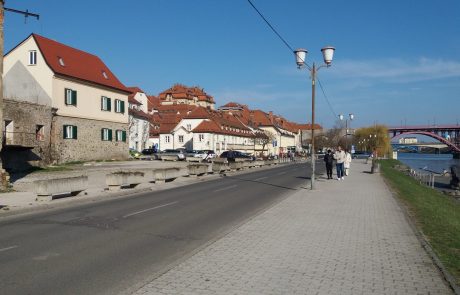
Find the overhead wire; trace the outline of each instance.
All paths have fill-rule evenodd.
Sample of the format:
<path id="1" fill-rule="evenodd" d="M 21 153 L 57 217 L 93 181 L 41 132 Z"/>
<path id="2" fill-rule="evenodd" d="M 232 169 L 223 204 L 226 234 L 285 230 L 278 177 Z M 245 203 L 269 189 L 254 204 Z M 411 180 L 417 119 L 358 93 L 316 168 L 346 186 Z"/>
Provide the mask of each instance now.
<path id="1" fill-rule="evenodd" d="M 252 2 L 251 0 L 247 0 L 248 2 L 253 8 L 269 27 L 277 36 L 284 44 L 290 51 L 290 52 L 295 54 L 295 50 L 289 44 L 267 19 L 265 17 Z M 319 84 L 322 91 L 324 97 L 328 105 L 330 110 L 334 116 L 334 119 L 338 117 L 337 113 L 335 112 L 325 92 L 321 82 L 318 77 L 316 78 Z"/>

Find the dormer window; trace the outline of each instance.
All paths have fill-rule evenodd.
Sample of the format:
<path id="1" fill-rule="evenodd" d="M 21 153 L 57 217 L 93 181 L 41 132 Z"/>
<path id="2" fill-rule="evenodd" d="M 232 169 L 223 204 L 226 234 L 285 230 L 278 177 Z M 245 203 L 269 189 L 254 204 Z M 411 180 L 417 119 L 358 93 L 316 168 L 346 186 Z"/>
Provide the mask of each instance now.
<path id="1" fill-rule="evenodd" d="M 61 66 L 65 66 L 64 60 L 60 57 L 58 57 L 58 61 Z"/>
<path id="2" fill-rule="evenodd" d="M 30 51 L 29 52 L 29 65 L 36 65 L 37 63 L 37 52 L 36 50 L 32 50 Z"/>
<path id="3" fill-rule="evenodd" d="M 105 79 L 108 79 L 108 76 L 106 72 L 104 71 L 102 71 L 102 74 Z"/>

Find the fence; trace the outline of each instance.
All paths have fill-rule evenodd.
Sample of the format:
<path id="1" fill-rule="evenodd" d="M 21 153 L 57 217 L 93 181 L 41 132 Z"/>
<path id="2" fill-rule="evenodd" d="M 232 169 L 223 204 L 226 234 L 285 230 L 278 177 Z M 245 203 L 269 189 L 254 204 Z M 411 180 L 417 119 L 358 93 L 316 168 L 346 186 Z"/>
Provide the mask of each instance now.
<path id="1" fill-rule="evenodd" d="M 422 184 L 424 184 L 432 188 L 434 188 L 435 178 L 436 175 L 437 174 L 424 172 L 412 169 L 410 171 L 410 175 L 417 180 Z"/>

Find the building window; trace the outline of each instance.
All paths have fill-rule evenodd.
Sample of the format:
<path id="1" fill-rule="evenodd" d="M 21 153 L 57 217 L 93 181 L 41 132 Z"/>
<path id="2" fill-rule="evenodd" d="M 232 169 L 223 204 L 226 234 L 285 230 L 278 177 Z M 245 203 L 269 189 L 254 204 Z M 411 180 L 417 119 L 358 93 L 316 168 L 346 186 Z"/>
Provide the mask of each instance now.
<path id="1" fill-rule="evenodd" d="M 37 52 L 36 50 L 32 50 L 30 51 L 29 52 L 29 65 L 36 65 L 37 63 Z"/>
<path id="2" fill-rule="evenodd" d="M 170 143 L 170 136 L 165 136 L 165 141 L 166 143 Z"/>
<path id="3" fill-rule="evenodd" d="M 63 125 L 63 138 L 66 139 L 77 139 L 77 126 L 71 125 Z"/>
<path id="4" fill-rule="evenodd" d="M 187 131 L 191 131 L 191 124 L 187 124 L 186 128 L 187 126 L 186 130 L 187 128 Z"/>
<path id="5" fill-rule="evenodd" d="M 111 111 L 111 99 L 107 97 L 103 96 L 101 98 L 101 110 L 106 111 Z"/>
<path id="6" fill-rule="evenodd" d="M 76 106 L 77 104 L 77 91 L 67 88 L 65 88 L 65 104 L 68 105 Z"/>
<path id="7" fill-rule="evenodd" d="M 112 139 L 112 130 L 107 128 L 102 128 L 101 131 L 101 140 L 104 141 L 111 141 Z"/>
<path id="8" fill-rule="evenodd" d="M 116 99 L 115 102 L 115 112 L 120 113 L 124 113 L 125 111 L 125 102 L 121 100 Z"/>
<path id="9" fill-rule="evenodd" d="M 36 125 L 36 140 L 39 141 L 44 141 L 44 137 L 45 135 L 44 130 L 44 126 L 42 125 Z"/>
<path id="10" fill-rule="evenodd" d="M 179 135 L 178 137 L 179 143 L 183 143 L 184 141 L 184 136 L 183 135 Z"/>
<path id="11" fill-rule="evenodd" d="M 126 142 L 126 131 L 122 130 L 116 130 L 116 141 Z"/>
<path id="12" fill-rule="evenodd" d="M 199 140 L 201 143 L 204 139 L 204 134 L 199 134 Z"/>

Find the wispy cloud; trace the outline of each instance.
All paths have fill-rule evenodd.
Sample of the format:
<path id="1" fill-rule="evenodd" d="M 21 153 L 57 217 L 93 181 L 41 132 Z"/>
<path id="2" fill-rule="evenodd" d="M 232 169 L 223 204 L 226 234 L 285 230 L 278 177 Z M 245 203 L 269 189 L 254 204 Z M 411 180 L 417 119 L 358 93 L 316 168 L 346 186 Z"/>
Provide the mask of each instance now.
<path id="1" fill-rule="evenodd" d="M 334 70 L 330 71 L 330 75 L 334 75 L 346 79 L 353 79 L 358 78 L 362 79 L 377 80 L 384 82 L 397 83 L 402 83 L 417 82 L 447 78 L 460 77 L 460 62 L 454 61 L 449 61 L 440 59 L 420 58 L 419 59 L 410 61 L 399 59 L 385 59 L 364 61 L 348 60 L 337 60 L 334 64 Z"/>

